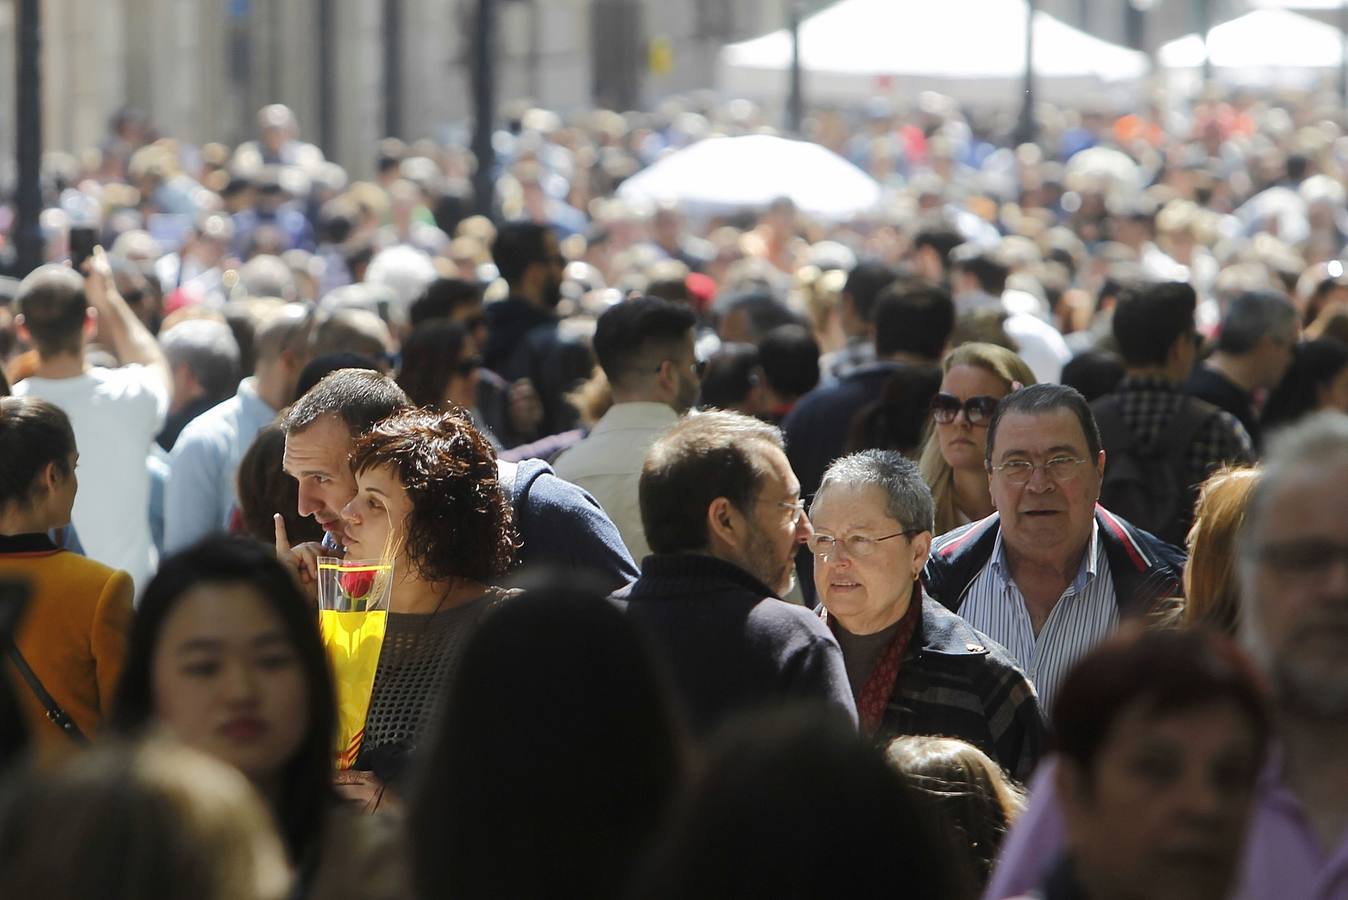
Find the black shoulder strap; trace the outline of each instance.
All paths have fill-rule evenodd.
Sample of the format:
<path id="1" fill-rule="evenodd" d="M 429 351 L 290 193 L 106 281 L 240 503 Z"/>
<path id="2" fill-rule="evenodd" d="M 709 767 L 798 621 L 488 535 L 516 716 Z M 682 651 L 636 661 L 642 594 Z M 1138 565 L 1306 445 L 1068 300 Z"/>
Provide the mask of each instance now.
<path id="1" fill-rule="evenodd" d="M 73 720 L 47 691 L 20 651 L 12 638 L 6 641 L 9 655 L 16 668 L 24 679 L 35 696 L 46 710 L 47 718 L 60 728 L 74 742 L 80 744 L 88 744 L 88 739 Z"/>
<path id="2" fill-rule="evenodd" d="M 1106 451 L 1121 454 L 1131 451 L 1135 437 L 1124 419 L 1118 396 L 1114 394 L 1107 394 L 1090 405 Z"/>
<path id="3" fill-rule="evenodd" d="M 1200 428 L 1220 410 L 1199 399 L 1186 395 L 1182 395 L 1182 401 L 1175 411 L 1162 435 L 1162 443 L 1167 449 L 1166 456 L 1177 463 L 1181 462 L 1195 438 Z"/>

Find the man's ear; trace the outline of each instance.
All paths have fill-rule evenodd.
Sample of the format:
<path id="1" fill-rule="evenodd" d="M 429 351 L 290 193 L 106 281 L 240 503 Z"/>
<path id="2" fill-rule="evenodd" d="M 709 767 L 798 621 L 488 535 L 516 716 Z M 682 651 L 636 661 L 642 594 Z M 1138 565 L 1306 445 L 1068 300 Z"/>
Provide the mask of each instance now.
<path id="1" fill-rule="evenodd" d="M 16 334 L 22 342 L 29 344 L 33 344 L 31 332 L 27 328 L 25 322 L 25 316 L 22 314 L 16 314 L 13 320 Z"/>
<path id="2" fill-rule="evenodd" d="M 707 507 L 707 531 L 709 548 L 718 545 L 739 546 L 740 514 L 728 498 L 718 496 Z"/>

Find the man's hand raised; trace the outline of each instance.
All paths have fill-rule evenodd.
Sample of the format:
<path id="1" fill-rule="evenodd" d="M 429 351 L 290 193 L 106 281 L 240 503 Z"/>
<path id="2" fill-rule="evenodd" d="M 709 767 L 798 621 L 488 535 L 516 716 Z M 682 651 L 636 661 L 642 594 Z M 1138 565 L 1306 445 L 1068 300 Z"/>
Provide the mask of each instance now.
<path id="1" fill-rule="evenodd" d="M 273 517 L 274 521 L 277 558 L 294 573 L 301 586 L 312 601 L 317 602 L 319 568 L 318 559 L 323 553 L 322 544 L 311 542 L 291 546 L 286 530 L 283 516 L 277 512 Z"/>

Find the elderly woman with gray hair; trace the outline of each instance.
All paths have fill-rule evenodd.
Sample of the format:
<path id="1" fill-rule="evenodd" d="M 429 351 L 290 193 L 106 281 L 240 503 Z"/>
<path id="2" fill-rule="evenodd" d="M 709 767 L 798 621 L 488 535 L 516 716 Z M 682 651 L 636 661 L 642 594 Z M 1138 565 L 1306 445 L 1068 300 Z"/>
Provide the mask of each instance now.
<path id="1" fill-rule="evenodd" d="M 814 556 L 815 585 L 823 605 L 821 613 L 841 647 L 864 733 L 882 743 L 904 734 L 940 735 L 962 739 L 982 749 L 1016 779 L 1026 780 L 1044 749 L 1045 730 L 1034 689 L 1006 651 L 925 594 L 919 576 L 930 553 L 934 515 L 932 496 L 916 465 L 895 451 L 868 450 L 838 459 L 826 471 L 809 513 L 815 531 L 807 543 Z"/>

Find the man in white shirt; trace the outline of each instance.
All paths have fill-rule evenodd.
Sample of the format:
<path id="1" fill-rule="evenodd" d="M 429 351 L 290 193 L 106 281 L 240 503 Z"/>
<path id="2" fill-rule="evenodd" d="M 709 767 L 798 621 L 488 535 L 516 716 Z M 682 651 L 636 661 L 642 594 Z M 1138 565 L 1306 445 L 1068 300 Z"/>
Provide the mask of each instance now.
<path id="1" fill-rule="evenodd" d="M 687 307 L 656 298 L 637 297 L 623 301 L 607 309 L 599 318 L 593 342 L 595 354 L 611 386 L 614 404 L 587 437 L 562 454 L 555 463 L 556 474 L 592 493 L 614 522 L 634 560 L 639 561 L 650 552 L 641 519 L 638 484 L 646 452 L 656 438 L 694 405 L 700 385 L 700 369 L 694 353 L 694 315 Z"/>
<path id="2" fill-rule="evenodd" d="M 89 265 L 88 275 L 83 278 L 68 266 L 42 266 L 23 280 L 17 296 L 19 334 L 36 345 L 39 361 L 35 374 L 14 386 L 14 395 L 40 397 L 62 408 L 71 420 L 80 454 L 80 486 L 71 520 L 88 557 L 131 574 L 139 594 L 158 564 L 149 528 L 149 478 L 146 461 L 150 448 L 165 419 L 172 381 L 169 367 L 153 335 L 142 324 L 116 290 L 106 256 L 99 250 Z M 89 366 L 85 356 L 85 341 L 96 331 L 124 365 L 114 369 Z"/>

